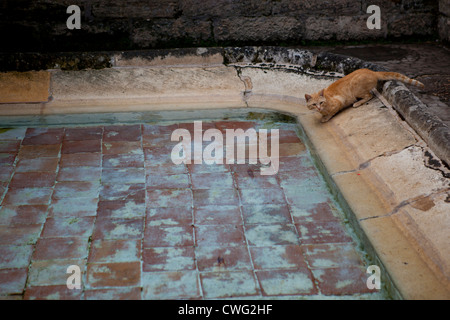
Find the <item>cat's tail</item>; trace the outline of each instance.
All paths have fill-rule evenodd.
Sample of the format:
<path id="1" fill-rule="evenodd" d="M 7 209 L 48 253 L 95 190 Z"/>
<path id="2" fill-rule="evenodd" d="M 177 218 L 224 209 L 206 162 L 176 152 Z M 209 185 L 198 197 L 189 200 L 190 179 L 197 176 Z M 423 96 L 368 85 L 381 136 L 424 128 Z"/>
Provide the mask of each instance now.
<path id="1" fill-rule="evenodd" d="M 420 87 L 421 88 L 425 88 L 424 84 L 416 80 L 409 78 L 406 76 L 399 73 L 393 72 L 377 72 L 379 81 L 380 80 L 387 80 L 385 81 L 391 80 L 395 80 L 400 81 L 404 83 Z"/>

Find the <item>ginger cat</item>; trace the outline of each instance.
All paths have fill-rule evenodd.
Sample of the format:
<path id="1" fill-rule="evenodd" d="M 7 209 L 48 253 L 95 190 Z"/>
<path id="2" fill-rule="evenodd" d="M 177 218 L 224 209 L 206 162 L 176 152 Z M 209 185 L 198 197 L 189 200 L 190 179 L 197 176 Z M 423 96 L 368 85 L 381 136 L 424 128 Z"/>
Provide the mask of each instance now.
<path id="1" fill-rule="evenodd" d="M 315 109 L 322 114 L 321 122 L 326 122 L 332 118 L 339 111 L 351 105 L 356 108 L 362 105 L 368 101 L 374 96 L 370 91 L 376 87 L 378 81 L 395 80 L 421 87 L 425 87 L 421 82 L 411 79 L 401 74 L 393 72 L 377 72 L 366 69 L 359 69 L 338 80 L 325 89 L 311 95 L 306 94 L 305 97 L 307 103 L 307 107 L 311 110 Z"/>

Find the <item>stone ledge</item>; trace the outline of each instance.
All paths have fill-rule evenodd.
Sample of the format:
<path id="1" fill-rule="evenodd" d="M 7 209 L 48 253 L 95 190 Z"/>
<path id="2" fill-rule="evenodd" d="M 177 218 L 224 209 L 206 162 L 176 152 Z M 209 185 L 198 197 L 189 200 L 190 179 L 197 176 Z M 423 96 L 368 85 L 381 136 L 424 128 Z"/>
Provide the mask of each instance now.
<path id="1" fill-rule="evenodd" d="M 46 71 L 31 71 L 22 73 L 18 72 L 14 72 L 0 73 L 0 104 L 21 102 L 24 103 L 36 103 L 47 102 L 49 98 L 50 80 L 50 73 Z"/>

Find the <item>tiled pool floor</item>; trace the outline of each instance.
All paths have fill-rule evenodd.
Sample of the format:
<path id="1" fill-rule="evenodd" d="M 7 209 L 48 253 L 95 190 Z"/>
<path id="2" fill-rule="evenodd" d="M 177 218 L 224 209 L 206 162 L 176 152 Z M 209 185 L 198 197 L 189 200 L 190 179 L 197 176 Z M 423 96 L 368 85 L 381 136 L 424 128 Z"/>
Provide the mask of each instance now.
<path id="1" fill-rule="evenodd" d="M 248 164 L 186 164 L 174 165 L 170 157 L 172 148 L 177 144 L 169 138 L 176 128 L 193 129 L 193 123 L 162 125 L 144 124 L 54 128 L 20 128 L 0 131 L 0 296 L 21 299 L 211 299 L 237 297 L 252 299 L 300 297 L 304 298 L 344 296 L 354 298 L 375 298 L 379 295 L 366 287 L 366 268 L 356 244 L 347 231 L 342 217 L 304 145 L 297 135 L 293 124 L 280 124 L 279 172 L 275 175 L 260 175 L 260 166 Z M 203 123 L 203 128 L 232 129 L 262 128 L 267 124 L 257 121 L 219 121 Z M 67 289 L 67 280 L 72 274 L 66 272 L 70 265 L 79 266 L 81 273 L 81 289 Z"/>

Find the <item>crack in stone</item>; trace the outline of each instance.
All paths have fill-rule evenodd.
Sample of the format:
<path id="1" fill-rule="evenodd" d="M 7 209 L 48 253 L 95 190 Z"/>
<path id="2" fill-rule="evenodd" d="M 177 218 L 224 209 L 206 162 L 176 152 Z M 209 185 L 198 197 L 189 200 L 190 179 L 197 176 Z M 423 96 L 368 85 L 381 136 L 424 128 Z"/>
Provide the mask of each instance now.
<path id="1" fill-rule="evenodd" d="M 362 221 L 374 219 L 378 218 L 382 218 L 391 216 L 395 214 L 402 208 L 408 205 L 414 204 L 414 203 L 425 199 L 431 197 L 435 197 L 445 193 L 450 192 L 450 188 L 443 188 L 445 189 L 436 190 L 438 191 L 428 194 L 423 194 L 410 199 L 404 200 L 394 207 L 394 209 L 390 212 L 386 214 L 382 215 L 367 217 L 359 219 L 360 223 Z"/>

